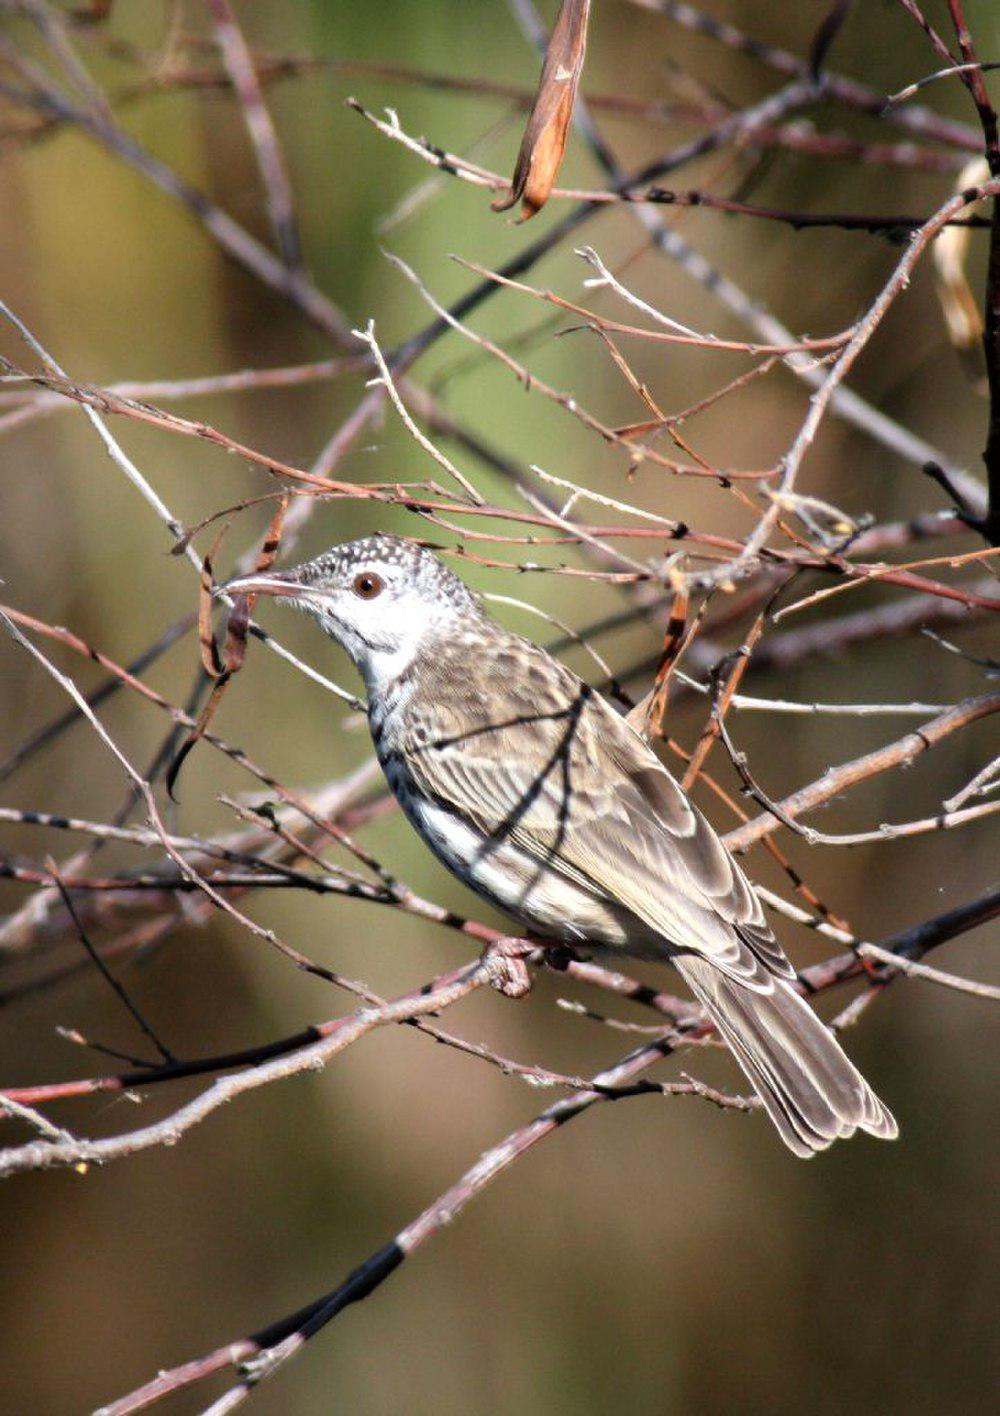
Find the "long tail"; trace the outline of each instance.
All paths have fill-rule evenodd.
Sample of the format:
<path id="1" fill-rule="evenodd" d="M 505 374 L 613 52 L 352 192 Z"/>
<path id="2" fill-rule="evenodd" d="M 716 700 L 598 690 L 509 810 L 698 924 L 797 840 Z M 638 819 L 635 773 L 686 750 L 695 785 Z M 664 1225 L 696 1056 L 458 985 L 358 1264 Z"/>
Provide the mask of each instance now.
<path id="1" fill-rule="evenodd" d="M 762 967 L 750 988 L 731 979 L 705 959 L 683 953 L 671 959 L 717 1027 L 756 1090 L 786 1145 L 797 1155 L 807 1159 L 840 1137 L 849 1137 L 859 1128 L 885 1140 L 899 1135 L 896 1121 L 837 1043 L 836 1038 L 798 993 Z"/>

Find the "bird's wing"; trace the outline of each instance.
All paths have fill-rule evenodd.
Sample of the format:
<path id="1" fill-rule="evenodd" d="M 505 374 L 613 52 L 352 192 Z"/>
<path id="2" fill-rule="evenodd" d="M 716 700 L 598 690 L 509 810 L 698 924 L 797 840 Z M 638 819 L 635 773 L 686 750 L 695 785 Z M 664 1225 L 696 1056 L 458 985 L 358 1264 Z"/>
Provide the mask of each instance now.
<path id="1" fill-rule="evenodd" d="M 712 828 L 639 736 L 591 689 L 533 645 L 543 669 L 528 683 L 519 671 L 503 685 L 453 684 L 439 696 L 433 714 L 435 732 L 408 751 L 409 766 L 423 790 L 486 837 L 483 855 L 508 839 L 544 867 L 619 904 L 673 947 L 705 956 L 732 977 L 751 986 L 767 986 L 757 961 L 770 973 L 793 978 L 795 973 L 768 927 L 756 894 Z"/>

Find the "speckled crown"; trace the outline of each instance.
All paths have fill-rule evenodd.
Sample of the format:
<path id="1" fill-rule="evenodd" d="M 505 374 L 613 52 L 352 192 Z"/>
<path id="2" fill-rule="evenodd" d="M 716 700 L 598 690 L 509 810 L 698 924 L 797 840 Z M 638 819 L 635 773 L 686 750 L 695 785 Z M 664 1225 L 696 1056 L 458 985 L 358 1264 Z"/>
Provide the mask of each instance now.
<path id="1" fill-rule="evenodd" d="M 282 573 L 304 585 L 344 584 L 361 568 L 400 567 L 407 582 L 417 587 L 430 598 L 444 600 L 462 610 L 481 613 L 480 601 L 464 582 L 430 551 L 408 540 L 385 534 L 377 534 L 336 546 L 310 561 Z"/>

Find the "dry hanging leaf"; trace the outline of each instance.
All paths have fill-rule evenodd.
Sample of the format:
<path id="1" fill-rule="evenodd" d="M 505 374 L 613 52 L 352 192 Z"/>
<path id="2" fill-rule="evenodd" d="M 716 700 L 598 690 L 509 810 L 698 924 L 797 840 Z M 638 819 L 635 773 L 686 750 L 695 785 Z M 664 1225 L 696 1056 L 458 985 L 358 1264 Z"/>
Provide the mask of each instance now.
<path id="1" fill-rule="evenodd" d="M 252 608 L 257 599 L 257 595 L 236 595 L 227 623 L 227 633 L 223 657 L 224 671 L 227 677 L 242 668 L 246 650 L 246 640 Z M 254 566 L 254 574 L 263 574 L 271 569 L 278 551 L 289 502 L 289 494 L 283 494 L 279 501 L 264 538 Z"/>
<path id="2" fill-rule="evenodd" d="M 682 585 L 676 591 L 664 637 L 660 658 L 655 677 L 653 691 L 647 708 L 645 737 L 663 736 L 663 717 L 666 706 L 672 671 L 690 636 L 688 624 L 688 593 Z"/>
<path id="3" fill-rule="evenodd" d="M 519 151 L 509 194 L 491 203 L 494 211 L 505 211 L 521 201 L 521 221 L 531 218 L 548 200 L 564 156 L 568 131 L 585 56 L 590 0 L 563 0 L 550 39 L 538 88 Z"/>
<path id="4" fill-rule="evenodd" d="M 932 252 L 936 270 L 938 294 L 948 335 L 976 392 L 985 396 L 987 389 L 983 346 L 983 318 L 978 304 L 970 289 L 965 269 L 965 263 L 970 242 L 969 227 L 951 226 L 941 231 L 934 244 Z M 955 192 L 962 192 L 988 179 L 989 171 L 985 158 L 976 158 L 959 173 L 955 188 Z"/>
<path id="5" fill-rule="evenodd" d="M 664 736 L 663 717 L 666 708 L 671 675 L 682 651 L 696 632 L 707 602 L 703 603 L 692 625 L 688 624 L 688 593 L 682 584 L 678 583 L 664 638 L 653 687 L 626 715 L 626 722 L 647 741 Z"/>
<path id="6" fill-rule="evenodd" d="M 217 679 L 223 677 L 224 669 L 212 625 L 212 614 L 214 606 L 214 574 L 213 565 L 231 523 L 227 520 L 218 533 L 209 551 L 203 558 L 200 576 L 198 622 L 200 655 L 203 669 L 208 678 Z"/>
<path id="7" fill-rule="evenodd" d="M 203 561 L 199 610 L 199 636 L 203 670 L 207 676 L 215 680 L 212 690 L 195 725 L 173 759 L 166 776 L 167 793 L 174 799 L 174 787 L 183 764 L 194 747 L 207 731 L 232 675 L 241 669 L 245 656 L 247 633 L 255 595 L 235 595 L 228 620 L 225 647 L 220 654 L 211 623 L 215 587 L 213 565 L 229 525 L 227 521 Z M 266 533 L 255 566 L 255 574 L 270 570 L 277 552 L 289 498 L 283 495 Z"/>

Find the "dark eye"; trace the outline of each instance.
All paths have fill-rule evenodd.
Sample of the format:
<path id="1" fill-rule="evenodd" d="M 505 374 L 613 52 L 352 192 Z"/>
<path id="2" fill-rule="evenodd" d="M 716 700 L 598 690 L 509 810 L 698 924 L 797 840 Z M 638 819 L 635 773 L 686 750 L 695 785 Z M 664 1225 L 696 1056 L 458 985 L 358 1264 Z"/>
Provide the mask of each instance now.
<path id="1" fill-rule="evenodd" d="M 352 585 L 353 592 L 361 598 L 367 600 L 373 599 L 379 595 L 385 587 L 385 583 L 379 575 L 371 571 L 363 571 L 356 576 Z"/>

